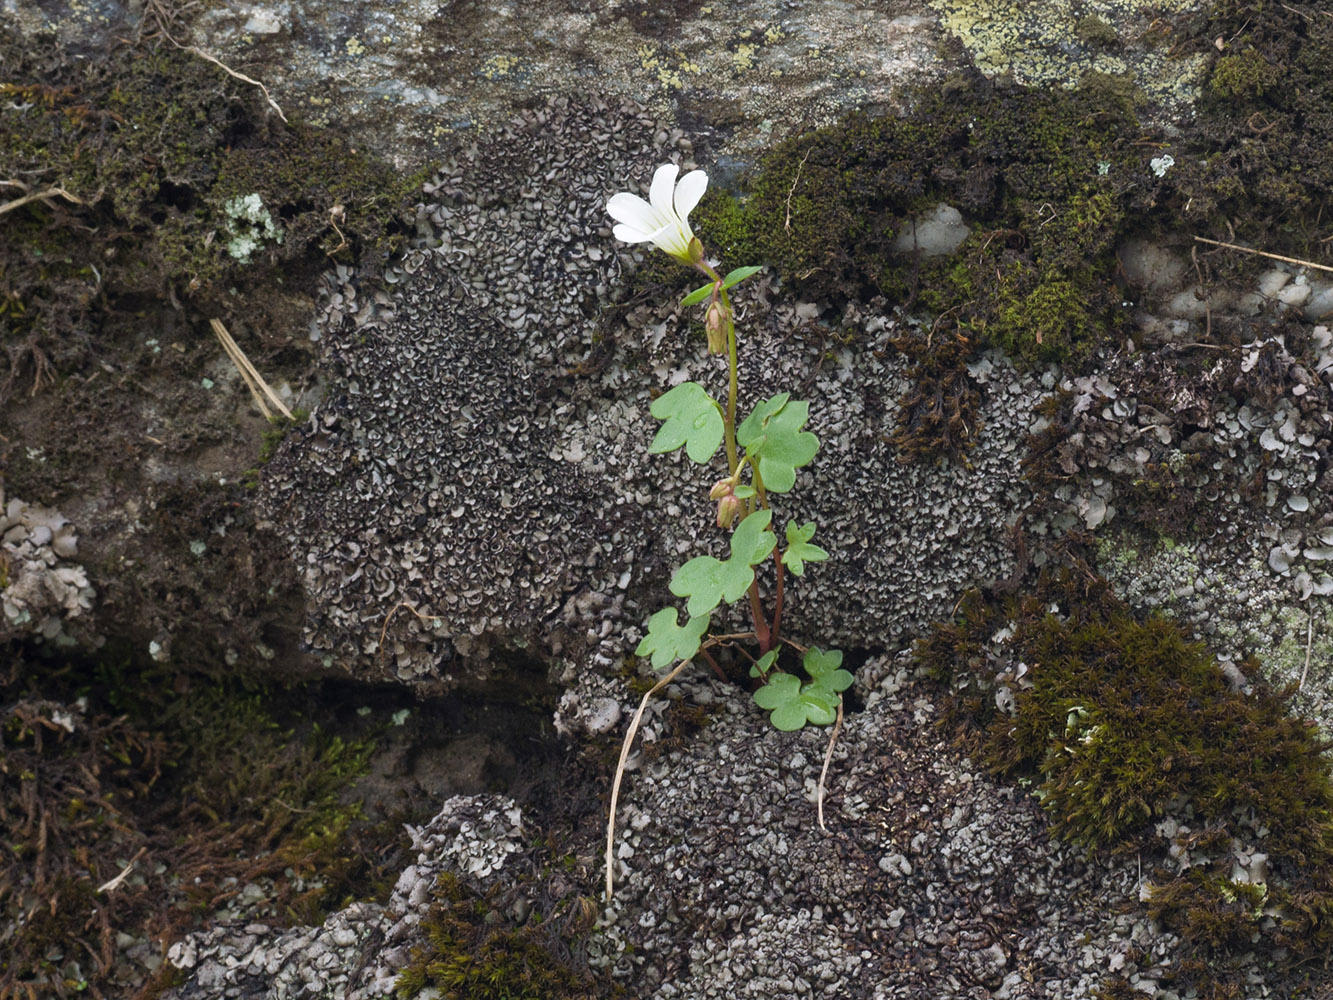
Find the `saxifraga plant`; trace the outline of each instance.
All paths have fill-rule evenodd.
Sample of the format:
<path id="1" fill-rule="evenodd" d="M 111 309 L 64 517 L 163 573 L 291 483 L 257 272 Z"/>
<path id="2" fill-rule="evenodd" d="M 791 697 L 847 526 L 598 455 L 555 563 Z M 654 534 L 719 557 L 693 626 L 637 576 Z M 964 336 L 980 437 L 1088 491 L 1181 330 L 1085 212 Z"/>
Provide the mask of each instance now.
<path id="1" fill-rule="evenodd" d="M 797 731 L 807 724 L 828 725 L 839 719 L 843 693 L 853 682 L 852 674 L 841 668 L 842 652 L 805 646 L 780 634 L 788 573 L 803 576 L 805 564 L 828 559 L 828 552 L 813 543 L 815 522 L 787 522 L 783 547 L 773 529 L 772 497 L 794 489 L 797 470 L 811 463 L 820 447 L 816 435 L 806 430 L 810 405 L 781 391 L 763 400 L 737 425 L 738 349 L 729 290 L 762 269 L 754 266 L 735 268 L 723 278 L 706 258 L 704 247 L 688 225 L 687 217 L 705 193 L 707 173 L 697 169 L 677 180 L 678 166 L 667 163 L 656 170 L 647 200 L 623 191 L 608 199 L 607 211 L 616 222 L 614 236 L 627 243 L 650 243 L 709 279 L 681 301 L 682 308 L 707 302 L 705 317 L 709 355 L 726 355 L 728 380 L 725 404 L 720 404 L 697 382 L 680 383 L 654 399 L 649 412 L 662 423 L 648 449 L 653 455 L 680 450 L 707 473 L 721 447 L 725 450 L 727 476 L 713 481 L 708 496 L 717 503 L 716 528 L 731 531 L 729 559 L 700 555 L 679 566 L 668 585 L 672 593 L 686 600 L 687 623 L 680 625 L 677 608 L 667 607 L 652 615 L 636 655 L 650 657 L 654 671 L 676 666 L 645 695 L 625 738 L 613 786 L 607 848 L 607 899 L 611 897 L 615 809 L 623 767 L 647 701 L 699 656 L 724 677 L 710 650 L 723 645 L 738 649 L 751 661 L 750 676 L 763 682 L 752 696 L 778 730 Z M 716 634 L 709 631 L 712 614 L 720 605 L 748 598 L 751 632 Z M 772 559 L 774 578 L 771 612 L 765 608 L 755 570 Z M 801 653 L 804 679 L 777 666 L 783 644 Z M 754 656 L 741 643 L 749 641 L 758 647 Z"/>

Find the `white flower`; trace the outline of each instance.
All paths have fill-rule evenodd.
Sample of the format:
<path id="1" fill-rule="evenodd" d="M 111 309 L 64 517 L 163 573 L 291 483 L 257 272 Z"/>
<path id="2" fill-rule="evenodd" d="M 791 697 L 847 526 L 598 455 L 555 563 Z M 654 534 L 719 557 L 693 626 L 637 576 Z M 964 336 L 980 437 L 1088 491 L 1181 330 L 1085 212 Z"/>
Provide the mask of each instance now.
<path id="1" fill-rule="evenodd" d="M 649 242 L 687 264 L 693 264 L 702 252 L 687 221 L 688 215 L 698 203 L 707 188 L 708 178 L 703 170 L 693 170 L 676 183 L 678 166 L 668 163 L 656 169 L 650 188 L 649 202 L 627 192 L 616 193 L 607 203 L 607 212 L 618 222 L 613 231 L 616 238 L 629 243 Z"/>

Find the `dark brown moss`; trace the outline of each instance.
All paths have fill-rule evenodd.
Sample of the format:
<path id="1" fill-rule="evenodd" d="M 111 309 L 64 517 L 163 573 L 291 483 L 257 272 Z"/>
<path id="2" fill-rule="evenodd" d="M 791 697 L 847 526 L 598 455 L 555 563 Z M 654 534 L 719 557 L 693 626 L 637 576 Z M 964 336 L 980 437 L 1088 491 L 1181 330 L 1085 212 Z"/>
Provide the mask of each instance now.
<path id="1" fill-rule="evenodd" d="M 980 391 L 968 373 L 966 363 L 977 350 L 977 340 L 967 332 L 945 325 L 945 331 L 915 331 L 893 341 L 893 346 L 909 357 L 912 363 L 906 374 L 912 385 L 900 400 L 897 423 L 891 439 L 902 462 L 933 461 L 943 458 L 965 464 L 965 456 L 981 429 L 979 414 Z"/>

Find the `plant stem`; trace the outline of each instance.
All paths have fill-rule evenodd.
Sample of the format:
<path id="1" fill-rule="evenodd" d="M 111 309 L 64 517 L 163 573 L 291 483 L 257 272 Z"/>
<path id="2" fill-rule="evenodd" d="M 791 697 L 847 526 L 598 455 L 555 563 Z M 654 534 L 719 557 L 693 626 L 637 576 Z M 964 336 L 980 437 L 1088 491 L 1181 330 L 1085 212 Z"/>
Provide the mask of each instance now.
<path id="1" fill-rule="evenodd" d="M 727 406 L 724 422 L 729 471 L 734 474 L 738 466 L 736 435 L 736 412 L 738 392 L 738 354 L 733 315 L 728 295 L 724 291 L 721 296 L 726 318 L 729 376 Z"/>
<path id="2" fill-rule="evenodd" d="M 784 600 L 784 583 L 785 569 L 780 552 L 775 548 L 773 553 L 775 561 L 775 603 L 769 638 L 771 646 L 777 646 L 779 639 L 779 632 Z"/>
<path id="3" fill-rule="evenodd" d="M 758 641 L 761 655 L 767 653 L 771 647 L 770 630 L 763 611 L 759 595 L 757 576 L 752 582 L 749 589 L 749 597 L 752 617 L 755 627 L 755 635 Z"/>
<path id="4" fill-rule="evenodd" d="M 701 648 L 699 652 L 707 662 L 717 677 L 725 683 L 729 680 L 726 674 L 720 667 L 713 656 L 707 651 Z"/>

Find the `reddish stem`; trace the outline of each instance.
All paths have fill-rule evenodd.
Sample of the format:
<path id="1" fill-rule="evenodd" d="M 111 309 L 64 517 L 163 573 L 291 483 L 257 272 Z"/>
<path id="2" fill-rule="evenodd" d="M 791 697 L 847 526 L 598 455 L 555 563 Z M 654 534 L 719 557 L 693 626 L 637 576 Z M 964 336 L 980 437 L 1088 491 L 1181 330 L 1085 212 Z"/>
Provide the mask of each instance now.
<path id="1" fill-rule="evenodd" d="M 700 649 L 700 653 L 706 660 L 711 668 L 718 678 L 724 682 L 729 682 L 729 679 L 713 657 L 707 650 Z"/>
<path id="2" fill-rule="evenodd" d="M 757 578 L 750 584 L 749 593 L 752 617 L 755 625 L 755 634 L 758 641 L 761 655 L 767 653 L 771 647 L 770 630 L 762 609 L 759 596 L 758 583 Z"/>
<path id="3" fill-rule="evenodd" d="M 785 568 L 780 554 L 775 547 L 774 554 L 776 569 L 775 602 L 773 617 L 769 636 L 770 648 L 777 645 L 779 641 L 779 632 L 784 600 L 784 584 Z"/>

